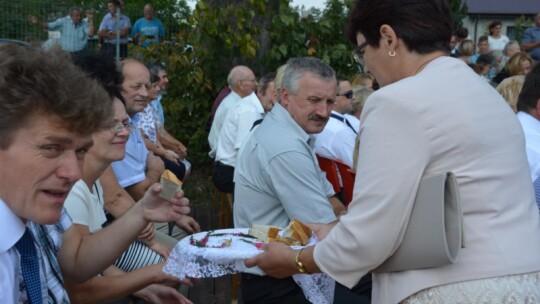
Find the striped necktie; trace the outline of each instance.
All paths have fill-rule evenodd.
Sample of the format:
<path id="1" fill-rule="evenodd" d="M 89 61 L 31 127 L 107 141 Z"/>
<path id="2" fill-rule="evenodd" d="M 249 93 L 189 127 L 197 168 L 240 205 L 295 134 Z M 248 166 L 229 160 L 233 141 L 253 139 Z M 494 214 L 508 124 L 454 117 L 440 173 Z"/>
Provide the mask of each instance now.
<path id="1" fill-rule="evenodd" d="M 30 304 L 42 304 L 41 284 L 40 282 L 39 263 L 34 242 L 34 238 L 28 227 L 27 227 L 23 236 L 15 245 L 21 257 L 21 266 L 23 278 L 26 287 L 28 300 Z"/>

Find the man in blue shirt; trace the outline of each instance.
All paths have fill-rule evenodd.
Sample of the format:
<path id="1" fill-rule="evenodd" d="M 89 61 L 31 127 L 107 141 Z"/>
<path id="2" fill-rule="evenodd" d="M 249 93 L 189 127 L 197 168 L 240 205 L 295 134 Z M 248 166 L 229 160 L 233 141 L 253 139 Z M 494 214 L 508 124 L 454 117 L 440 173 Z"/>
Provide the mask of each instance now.
<path id="1" fill-rule="evenodd" d="M 116 48 L 118 44 L 120 49 L 119 52 L 120 58 L 125 59 L 128 55 L 128 50 L 127 45 L 129 41 L 129 33 L 131 26 L 130 18 L 120 13 L 118 9 L 122 7 L 118 0 L 108 0 L 108 13 L 104 16 L 99 28 L 98 33 L 99 37 L 105 41 L 102 45 L 102 50 L 107 53 L 114 55 L 116 54 Z"/>
<path id="2" fill-rule="evenodd" d="M 164 28 L 162 22 L 158 19 L 154 17 L 154 7 L 149 3 L 144 6 L 144 17 L 139 19 L 135 22 L 134 26 L 131 32 L 131 35 L 135 43 L 141 43 L 142 46 L 146 48 L 150 43 L 158 43 L 164 41 Z"/>
<path id="3" fill-rule="evenodd" d="M 537 61 L 540 60 L 540 11 L 535 18 L 535 25 L 525 30 L 522 36 L 521 46 L 522 50 L 527 51 L 532 58 Z"/>
<path id="4" fill-rule="evenodd" d="M 87 20 L 81 20 L 81 9 L 77 7 L 70 8 L 69 16 L 63 17 L 52 22 L 46 23 L 40 23 L 36 16 L 28 16 L 31 23 L 52 31 L 59 31 L 61 34 L 60 41 L 60 45 L 63 50 L 74 53 L 84 50 L 87 46 L 88 38 L 94 35 L 94 23 L 93 18 L 95 14 L 91 11 L 87 11 Z"/>

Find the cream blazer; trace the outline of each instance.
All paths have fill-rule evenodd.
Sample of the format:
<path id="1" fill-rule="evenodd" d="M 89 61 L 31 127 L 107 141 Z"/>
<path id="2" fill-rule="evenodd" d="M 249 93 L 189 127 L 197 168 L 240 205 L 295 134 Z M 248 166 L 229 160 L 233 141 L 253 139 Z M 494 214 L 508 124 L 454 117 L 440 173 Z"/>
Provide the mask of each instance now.
<path id="1" fill-rule="evenodd" d="M 396 303 L 425 288 L 461 281 L 530 272 L 540 270 L 540 224 L 527 162 L 523 132 L 514 114 L 499 94 L 462 61 L 448 57 L 441 57 L 431 62 L 418 74 L 382 88 L 371 95 L 362 113 L 359 136 L 360 144 L 354 195 L 348 212 L 326 238 L 315 247 L 314 257 L 319 268 L 343 284 L 351 288 L 364 275 L 387 259 L 399 246 L 408 223 L 417 188 L 422 176 L 446 170 L 454 172 L 460 186 L 464 216 L 466 248 L 462 249 L 456 263 L 445 267 L 373 275 L 373 303 Z"/>

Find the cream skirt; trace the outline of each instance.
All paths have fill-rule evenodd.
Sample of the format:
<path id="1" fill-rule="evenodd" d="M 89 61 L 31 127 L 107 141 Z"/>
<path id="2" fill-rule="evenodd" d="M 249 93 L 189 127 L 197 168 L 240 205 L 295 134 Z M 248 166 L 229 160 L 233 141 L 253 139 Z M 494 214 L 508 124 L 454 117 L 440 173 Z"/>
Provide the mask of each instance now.
<path id="1" fill-rule="evenodd" d="M 401 302 L 403 304 L 448 304 L 452 303 L 469 304 L 485 303 L 493 304 L 522 303 L 540 303 L 540 272 L 530 273 L 467 281 L 444 285 L 428 288 L 413 295 Z"/>

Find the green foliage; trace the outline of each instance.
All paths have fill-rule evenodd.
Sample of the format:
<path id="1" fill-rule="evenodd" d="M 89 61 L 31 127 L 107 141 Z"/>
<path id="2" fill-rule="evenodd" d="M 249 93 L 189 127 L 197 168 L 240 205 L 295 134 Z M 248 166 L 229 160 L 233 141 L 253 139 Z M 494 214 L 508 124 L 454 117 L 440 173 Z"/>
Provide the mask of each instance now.
<path id="1" fill-rule="evenodd" d="M 456 30 L 462 27 L 463 25 L 463 19 L 467 16 L 468 8 L 466 2 L 462 0 L 450 0 L 449 3 L 450 8 L 452 13 L 453 23 L 454 21 L 454 30 Z"/>
<path id="2" fill-rule="evenodd" d="M 206 128 L 214 98 L 226 82 L 227 74 L 232 67 L 239 64 L 250 66 L 258 76 L 275 69 L 292 57 L 311 56 L 320 58 L 329 64 L 342 76 L 349 77 L 357 71 L 350 53 L 353 47 L 345 40 L 344 31 L 347 13 L 353 0 L 328 0 L 323 10 L 314 9 L 307 11 L 290 7 L 290 0 L 231 0 L 227 1 L 199 0 L 194 11 L 190 12 L 184 0 L 154 0 L 153 4 L 158 18 L 165 24 L 167 43 L 149 45 L 146 49 L 136 46 L 130 46 L 130 53 L 146 62 L 161 62 L 166 64 L 170 80 L 168 91 L 163 100 L 166 116 L 166 128 L 188 147 L 190 159 L 196 167 L 209 163 Z M 95 11 L 96 30 L 106 10 L 106 0 L 43 0 L 9 14 L 19 17 L 16 21 L 28 25 L 26 15 L 35 14 L 43 21 L 67 15 L 69 7 L 75 5 Z M 22 28 L 13 28 L 9 37 L 24 40 L 30 36 L 45 40 L 46 32 L 34 27 Z M 128 0 L 123 12 L 134 22 L 142 16 L 143 7 L 147 0 Z M 9 2 L 13 8 L 18 2 Z M 9 27 L 4 21 L 0 27 Z"/>
<path id="3" fill-rule="evenodd" d="M 273 43 L 268 55 L 265 59 L 265 63 L 269 66 L 277 67 L 285 63 L 288 58 L 303 56 L 313 56 L 321 59 L 334 68 L 338 74 L 346 76 L 352 76 L 356 71 L 351 54 L 352 47 L 346 40 L 344 36 L 344 30 L 348 9 L 340 0 L 328 0 L 326 6 L 322 13 L 316 10 L 306 16 L 301 16 L 299 12 L 292 9 L 287 5 L 282 5 L 278 16 L 274 19 L 270 29 L 270 36 Z M 281 1 L 287 4 L 288 1 Z"/>
<path id="4" fill-rule="evenodd" d="M 291 8 L 288 0 L 279 0 L 278 4 L 263 0 L 243 0 L 250 5 L 226 4 L 222 6 L 216 6 L 206 1 L 199 1 L 195 9 L 185 22 L 186 30 L 178 33 L 171 43 L 150 46 L 146 49 L 136 47 L 131 50 L 132 54 L 137 52 L 145 62 L 156 61 L 166 63 L 171 82 L 163 101 L 167 116 L 166 121 L 167 129 L 188 146 L 190 158 L 197 165 L 208 163 L 207 132 L 205 128 L 209 118 L 211 106 L 216 95 L 225 84 L 228 72 L 234 65 L 243 64 L 252 67 L 257 75 L 274 70 L 292 57 L 303 56 L 314 56 L 320 58 L 329 64 L 342 76 L 351 76 L 357 71 L 350 54 L 352 47 L 344 38 L 344 30 L 348 8 L 341 0 L 329 0 L 324 11 L 312 10 L 310 14 L 304 15 L 297 9 Z M 262 48 L 262 38 L 267 33 L 270 42 L 266 50 Z M 193 46 L 191 50 L 186 50 L 187 45 Z"/>
<path id="5" fill-rule="evenodd" d="M 186 20 L 190 28 L 177 34 L 172 43 L 152 45 L 145 49 L 136 46 L 131 51 L 139 54 L 145 62 L 161 62 L 166 64 L 171 82 L 168 91 L 163 100 L 166 115 L 166 128 L 189 148 L 189 158 L 198 165 L 206 163 L 210 160 L 208 156 L 207 138 L 208 134 L 205 128 L 210 116 L 210 109 L 216 94 L 225 83 L 228 72 L 231 65 L 229 61 L 234 56 L 240 56 L 247 59 L 254 58 L 259 47 L 259 43 L 253 38 L 259 34 L 259 28 L 249 26 L 255 16 L 263 13 L 256 10 L 257 6 L 239 8 L 234 6 L 220 7 L 212 9 L 203 2 L 199 2 L 193 14 Z"/>
<path id="6" fill-rule="evenodd" d="M 525 30 L 533 25 L 533 20 L 528 18 L 525 18 L 523 15 L 516 19 L 516 20 L 514 24 L 515 28 L 514 29 L 514 39 L 521 43 L 522 35 Z"/>

